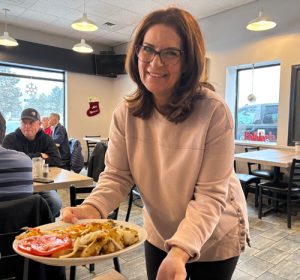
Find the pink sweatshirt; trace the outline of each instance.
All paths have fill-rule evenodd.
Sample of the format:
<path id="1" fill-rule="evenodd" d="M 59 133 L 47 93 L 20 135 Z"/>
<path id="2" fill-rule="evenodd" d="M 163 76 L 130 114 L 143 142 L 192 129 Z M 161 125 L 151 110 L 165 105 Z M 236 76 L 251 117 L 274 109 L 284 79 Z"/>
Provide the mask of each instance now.
<path id="1" fill-rule="evenodd" d="M 126 103 L 122 103 L 114 112 L 109 138 L 110 139 L 105 161 L 106 165 L 105 171 L 101 173 L 97 186 L 89 197 L 83 202 L 95 206 L 104 217 L 120 203 L 128 193 L 134 182 L 138 187 L 144 203 L 144 225 L 148 234 L 148 241 L 162 250 L 168 251 L 173 246 L 177 246 L 185 250 L 191 257 L 191 261 L 211 261 L 222 260 L 237 256 L 245 249 L 245 242 L 249 232 L 246 203 L 242 189 L 233 169 L 234 139 L 234 132 L 231 114 L 227 106 L 221 97 L 211 91 L 207 90 L 203 98 L 195 103 L 194 111 L 183 123 L 175 124 L 170 122 L 156 110 L 149 120 L 143 120 L 133 116 L 127 111 Z"/>

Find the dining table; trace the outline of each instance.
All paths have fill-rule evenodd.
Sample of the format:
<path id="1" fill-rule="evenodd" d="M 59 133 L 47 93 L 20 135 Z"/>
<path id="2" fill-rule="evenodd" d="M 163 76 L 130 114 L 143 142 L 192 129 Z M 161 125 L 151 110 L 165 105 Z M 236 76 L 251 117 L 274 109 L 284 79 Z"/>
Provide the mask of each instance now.
<path id="1" fill-rule="evenodd" d="M 97 142 L 95 143 L 104 142 L 108 142 L 109 138 L 108 140 L 108 137 L 83 137 L 83 140 L 86 141 Z"/>
<path id="2" fill-rule="evenodd" d="M 300 152 L 292 149 L 263 149 L 265 150 L 260 150 L 235 154 L 234 157 L 235 160 L 243 162 L 250 162 L 273 167 L 274 171 L 274 181 L 280 181 L 280 168 L 284 168 L 288 169 L 291 165 L 294 158 L 300 159 Z"/>
<path id="3" fill-rule="evenodd" d="M 93 183 L 93 179 L 90 177 L 57 167 L 50 167 L 49 169 L 49 173 L 48 178 L 53 180 L 53 182 L 49 183 L 34 182 L 33 185 L 33 191 L 35 192 L 39 192 L 52 190 L 65 189 L 69 189 L 71 185 L 74 185 L 84 187 L 91 186 Z"/>
<path id="4" fill-rule="evenodd" d="M 290 149 L 291 150 L 283 149 L 267 149 L 263 150 L 260 150 L 248 152 L 240 153 L 234 155 L 235 160 L 243 162 L 248 162 L 255 163 L 272 167 L 274 171 L 273 183 L 278 184 L 281 179 L 280 168 L 284 168 L 288 169 L 291 167 L 293 158 L 300 159 L 300 152 Z M 267 207 L 263 212 L 263 216 L 264 215 L 279 208 L 272 204 Z"/>

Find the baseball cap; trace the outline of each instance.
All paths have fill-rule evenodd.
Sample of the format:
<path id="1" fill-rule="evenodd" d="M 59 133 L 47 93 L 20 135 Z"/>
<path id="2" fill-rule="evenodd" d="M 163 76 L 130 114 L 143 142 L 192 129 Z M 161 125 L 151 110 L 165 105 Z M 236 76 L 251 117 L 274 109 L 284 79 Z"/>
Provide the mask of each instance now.
<path id="1" fill-rule="evenodd" d="M 29 119 L 35 121 L 40 121 L 40 115 L 37 110 L 36 110 L 32 108 L 28 108 L 23 110 L 21 115 L 21 119 Z"/>

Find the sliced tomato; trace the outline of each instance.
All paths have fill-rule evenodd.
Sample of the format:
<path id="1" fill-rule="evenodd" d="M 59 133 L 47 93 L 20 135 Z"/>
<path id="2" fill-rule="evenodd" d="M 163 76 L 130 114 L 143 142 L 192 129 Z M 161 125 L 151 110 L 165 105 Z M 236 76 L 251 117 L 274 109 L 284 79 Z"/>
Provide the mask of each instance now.
<path id="1" fill-rule="evenodd" d="M 40 236 L 35 236 L 29 237 L 19 241 L 18 244 L 18 248 L 22 251 L 32 254 L 40 256 L 47 256 L 52 254 L 60 250 L 73 247 L 72 246 L 72 242 L 70 238 L 66 237 L 60 237 L 48 235 L 44 235 Z"/>

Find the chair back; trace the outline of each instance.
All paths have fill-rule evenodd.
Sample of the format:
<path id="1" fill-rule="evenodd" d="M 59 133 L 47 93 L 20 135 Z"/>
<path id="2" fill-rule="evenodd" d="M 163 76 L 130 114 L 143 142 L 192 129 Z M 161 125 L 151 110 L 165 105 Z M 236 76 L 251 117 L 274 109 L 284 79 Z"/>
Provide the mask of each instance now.
<path id="1" fill-rule="evenodd" d="M 260 164 L 248 162 L 247 164 L 248 168 L 248 173 L 250 174 L 254 174 L 252 173 L 252 169 L 255 165 L 256 167 L 256 169 L 261 170 L 261 166 Z M 258 147 L 245 147 L 245 152 L 255 151 L 259 151 L 261 149 Z"/>
<path id="2" fill-rule="evenodd" d="M 86 139 L 87 149 L 87 161 L 86 166 L 88 166 L 90 158 L 90 156 L 93 150 L 97 144 L 98 143 L 93 141 L 87 140 Z M 88 137 L 93 138 L 93 137 L 98 138 L 99 136 L 99 139 L 101 135 L 87 135 L 84 137 L 90 138 Z"/>
<path id="3" fill-rule="evenodd" d="M 292 187 L 293 184 L 298 184 L 299 186 L 300 180 L 300 159 L 293 159 L 293 161 L 291 167 L 289 181 L 289 187 Z"/>
<path id="4" fill-rule="evenodd" d="M 23 258 L 15 253 L 13 249 L 12 248 L 12 244 L 16 236 L 20 234 L 22 232 L 20 231 L 16 231 L 14 232 L 4 233 L 0 234 L 0 279 L 22 279 L 24 274 L 27 275 L 29 271 L 26 271 L 26 273 L 27 274 L 23 273 L 23 268 L 25 263 Z"/>
<path id="5" fill-rule="evenodd" d="M 84 165 L 84 157 L 83 157 L 81 144 L 79 140 L 74 138 L 70 138 L 69 141 L 70 150 L 71 156 L 70 165 L 70 169 L 74 171 L 76 173 L 80 173 Z"/>
<path id="6" fill-rule="evenodd" d="M 46 201 L 38 194 L 36 194 L 16 199 L 12 199 L 7 201 L 1 201 L 0 206 L 0 251 L 1 255 L 0 262 L 0 279 L 11 277 L 11 279 L 22 279 L 26 279 L 27 271 L 28 268 L 28 274 L 32 280 L 39 279 L 49 280 L 52 279 L 65 279 L 65 267 L 54 267 L 41 264 L 25 259 L 17 255 L 11 250 L 13 241 L 15 236 L 20 233 L 21 229 L 24 227 L 33 227 L 53 222 L 54 220 L 50 209 Z"/>
<path id="7" fill-rule="evenodd" d="M 105 168 L 105 164 L 104 159 L 105 161 L 105 156 L 107 149 L 107 144 L 103 142 L 98 142 L 100 143 L 97 143 L 90 157 L 87 174 L 90 178 L 91 176 L 95 182 L 97 182 L 100 174 Z"/>

